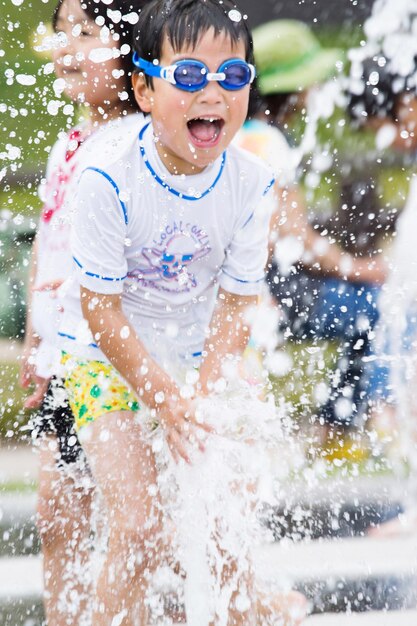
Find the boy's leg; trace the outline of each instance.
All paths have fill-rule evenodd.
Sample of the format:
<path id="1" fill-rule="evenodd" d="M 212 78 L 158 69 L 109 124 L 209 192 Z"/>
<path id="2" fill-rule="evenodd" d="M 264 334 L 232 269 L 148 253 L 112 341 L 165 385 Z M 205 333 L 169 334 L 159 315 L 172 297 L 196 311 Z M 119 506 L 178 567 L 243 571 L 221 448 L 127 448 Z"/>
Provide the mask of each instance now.
<path id="1" fill-rule="evenodd" d="M 40 465 L 37 524 L 42 546 L 44 574 L 44 598 L 47 623 L 56 626 L 80 625 L 87 623 L 88 604 L 91 597 L 91 577 L 89 565 L 91 554 L 90 527 L 93 489 L 86 486 L 81 486 L 76 479 L 65 474 L 56 464 L 59 453 L 57 438 L 51 434 L 42 438 L 39 444 L 39 455 Z"/>
<path id="2" fill-rule="evenodd" d="M 109 534 L 108 551 L 98 581 L 93 615 L 92 626 L 146 626 L 145 598 L 149 577 L 156 567 L 159 554 L 158 536 L 161 529 L 161 515 L 156 488 L 157 479 L 154 458 L 150 447 L 146 442 L 141 428 L 135 419 L 135 413 L 128 411 L 121 411 L 104 414 L 81 431 L 82 442 L 96 483 L 102 494 L 107 518 Z"/>
<path id="3" fill-rule="evenodd" d="M 260 592 L 257 595 L 257 617 L 256 626 L 273 626 L 277 624 L 281 626 L 300 626 L 303 622 L 307 615 L 308 609 L 308 602 L 306 597 L 298 591 L 289 591 L 287 592 L 279 592 L 271 593 L 267 595 Z"/>
<path id="4" fill-rule="evenodd" d="M 229 607 L 229 613 L 228 626 L 251 626 L 256 624 L 257 610 L 257 604 L 254 593 L 253 577 L 252 573 L 247 573 L 246 575 L 242 575 L 238 583 L 238 588 L 232 595 Z M 227 569 L 230 570 L 225 572 L 226 576 L 225 583 L 226 585 L 228 581 L 228 577 L 236 573 L 236 566 L 232 562 Z M 245 607 L 241 606 L 239 601 L 242 596 L 246 605 L 248 599 L 250 602 L 250 606 Z"/>

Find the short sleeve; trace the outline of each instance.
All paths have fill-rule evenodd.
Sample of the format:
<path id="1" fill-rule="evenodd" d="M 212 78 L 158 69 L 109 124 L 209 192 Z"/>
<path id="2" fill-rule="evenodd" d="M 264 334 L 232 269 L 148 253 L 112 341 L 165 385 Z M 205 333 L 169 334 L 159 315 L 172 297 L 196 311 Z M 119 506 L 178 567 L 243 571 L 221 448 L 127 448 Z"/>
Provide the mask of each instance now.
<path id="1" fill-rule="evenodd" d="M 81 175 L 77 192 L 76 211 L 72 230 L 71 245 L 73 257 L 80 284 L 90 290 L 105 294 L 117 294 L 123 292 L 123 285 L 127 272 L 127 263 L 124 252 L 127 233 L 127 210 L 125 204 L 121 201 L 119 188 L 115 181 L 104 171 L 88 167 Z"/>
<path id="2" fill-rule="evenodd" d="M 219 280 L 220 285 L 224 290 L 241 295 L 257 295 L 261 292 L 265 274 L 265 266 L 267 261 L 269 228 L 271 213 L 275 202 L 274 179 L 268 185 L 252 206 L 251 210 L 246 212 L 245 219 L 238 227 L 226 252 L 226 257 Z"/>

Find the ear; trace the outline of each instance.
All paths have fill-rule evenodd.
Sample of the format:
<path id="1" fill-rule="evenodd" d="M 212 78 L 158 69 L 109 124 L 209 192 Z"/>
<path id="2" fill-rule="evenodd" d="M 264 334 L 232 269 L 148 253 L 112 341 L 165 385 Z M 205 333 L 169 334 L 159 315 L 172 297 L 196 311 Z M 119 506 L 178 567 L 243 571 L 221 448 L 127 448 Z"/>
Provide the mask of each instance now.
<path id="1" fill-rule="evenodd" d="M 136 101 L 140 108 L 144 113 L 150 113 L 152 109 L 153 99 L 153 90 L 146 84 L 145 75 L 141 72 L 139 73 L 133 73 L 132 78 L 132 85 Z"/>

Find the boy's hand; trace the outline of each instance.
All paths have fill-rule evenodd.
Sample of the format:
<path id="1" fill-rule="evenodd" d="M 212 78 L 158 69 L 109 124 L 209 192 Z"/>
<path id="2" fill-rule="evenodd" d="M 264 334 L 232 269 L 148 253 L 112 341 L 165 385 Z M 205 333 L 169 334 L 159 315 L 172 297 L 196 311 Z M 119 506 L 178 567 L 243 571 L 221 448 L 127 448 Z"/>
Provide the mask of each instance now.
<path id="1" fill-rule="evenodd" d="M 28 388 L 31 383 L 34 379 L 36 375 L 36 370 L 34 361 L 34 357 L 36 353 L 39 342 L 36 337 L 31 337 L 24 341 L 25 342 L 20 360 L 19 384 L 24 389 Z"/>
<path id="2" fill-rule="evenodd" d="M 38 376 L 35 376 L 31 379 L 35 386 L 33 393 L 26 399 L 23 405 L 25 409 L 35 409 L 40 406 L 45 395 L 49 384 L 49 379 L 42 378 Z"/>
<path id="3" fill-rule="evenodd" d="M 160 405 L 157 410 L 158 419 L 165 431 L 167 443 L 176 463 L 181 457 L 186 463 L 191 463 L 190 457 L 187 451 L 190 445 L 204 451 L 204 446 L 201 437 L 201 431 L 208 433 L 213 432 L 213 428 L 197 420 L 195 412 L 195 403 L 191 401 L 178 398 L 175 401 L 169 400 Z"/>
<path id="4" fill-rule="evenodd" d="M 32 291 L 42 293 L 48 292 L 51 299 L 58 299 L 58 292 L 59 288 L 63 285 L 64 281 L 60 279 L 59 280 L 51 281 L 43 283 L 35 287 L 33 287 Z M 57 310 L 61 313 L 64 311 L 61 305 L 57 306 Z"/>
<path id="5" fill-rule="evenodd" d="M 37 286 L 32 288 L 32 291 L 37 292 L 51 292 L 51 296 L 52 298 L 57 297 L 57 293 L 56 295 L 57 290 L 61 287 L 64 282 L 64 280 L 60 279 L 58 280 L 45 282 Z"/>
<path id="6" fill-rule="evenodd" d="M 25 344 L 21 358 L 19 380 L 20 386 L 25 389 L 26 389 L 33 384 L 35 388 L 33 392 L 24 402 L 23 406 L 27 409 L 34 409 L 39 407 L 43 399 L 48 387 L 49 379 L 39 377 L 36 373 L 36 367 L 34 362 L 34 358 L 37 349 L 37 345 L 39 342 L 36 336 L 31 336 L 25 343 Z"/>

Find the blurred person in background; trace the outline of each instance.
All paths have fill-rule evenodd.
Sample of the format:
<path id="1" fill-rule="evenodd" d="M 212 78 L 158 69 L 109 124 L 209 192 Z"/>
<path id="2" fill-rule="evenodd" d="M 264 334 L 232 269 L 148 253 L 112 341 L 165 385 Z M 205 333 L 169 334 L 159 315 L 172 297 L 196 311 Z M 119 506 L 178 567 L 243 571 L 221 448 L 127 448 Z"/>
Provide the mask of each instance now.
<path id="1" fill-rule="evenodd" d="M 367 370 L 370 387 L 375 390 L 371 404 L 370 428 L 381 441 L 385 449 L 385 453 L 401 463 L 408 462 L 415 481 L 416 474 L 415 447 L 417 443 L 417 395 L 416 391 L 417 369 L 417 258 L 415 240 L 417 225 L 417 184 L 415 176 L 411 175 L 405 206 L 397 221 L 395 240 L 389 254 L 389 275 L 379 297 L 380 319 L 376 328 L 375 349 L 375 358 L 369 362 Z M 389 147 L 399 155 L 408 154 L 415 168 L 415 158 L 417 147 L 417 60 L 414 40 L 409 51 L 412 61 L 406 73 L 400 73 L 397 68 L 395 55 L 392 59 L 381 49 L 353 64 L 351 74 L 351 89 L 349 107 L 352 117 L 359 126 L 370 128 L 376 133 L 376 143 Z M 415 532 L 417 525 L 416 493 L 414 491 L 405 513 L 398 519 L 377 528 L 374 533 L 387 535 L 405 531 Z M 403 42 L 408 37 L 415 38 L 411 27 L 409 31 L 402 34 Z M 416 23 L 417 17 L 409 17 Z"/>
<path id="2" fill-rule="evenodd" d="M 327 79 L 333 79 L 341 65 L 343 54 L 341 50 L 322 48 L 307 24 L 293 20 L 276 20 L 256 28 L 253 33 L 258 77 L 258 95 L 252 98 L 250 118 L 238 137 L 240 145 L 268 161 L 277 173 L 278 206 L 271 223 L 271 233 L 268 281 L 270 291 L 284 313 L 282 328 L 285 336 L 297 342 L 337 339 L 341 343 L 328 399 L 320 408 L 316 417 L 321 452 L 329 456 L 346 452 L 339 440 L 352 425 L 366 402 L 363 359 L 369 352 L 369 335 L 377 320 L 376 298 L 386 275 L 386 266 L 382 255 L 375 255 L 375 243 L 370 235 L 367 217 L 370 207 L 378 213 L 377 202 L 372 187 L 367 180 L 344 182 L 341 197 L 337 207 L 327 224 L 321 223 L 308 205 L 300 184 L 303 174 L 299 166 L 299 156 L 293 148 L 293 130 L 299 117 L 307 115 L 307 102 Z M 358 446 L 349 443 L 349 454 Z"/>
<path id="3" fill-rule="evenodd" d="M 124 140 L 129 129 L 134 130 L 143 123 L 143 116 L 139 113 L 130 84 L 132 20 L 118 20 L 117 16 L 140 12 L 145 0 L 114 0 L 105 2 L 89 0 L 58 0 L 53 15 L 53 58 L 56 76 L 65 82 L 64 94 L 75 104 L 82 104 L 88 111 L 87 119 L 62 133 L 53 147 L 47 165 L 46 180 L 42 190 L 43 205 L 32 255 L 28 312 L 20 378 L 23 388 L 32 388 L 24 408 L 38 409 L 31 422 L 33 439 L 39 451 L 39 481 L 37 523 L 43 554 L 45 612 L 50 626 L 89 623 L 88 613 L 92 581 L 90 567 L 92 546 L 91 537 L 93 481 L 74 428 L 74 420 L 60 374 L 57 334 L 61 313 L 56 291 L 72 272 L 73 262 L 70 250 L 70 230 L 73 211 L 73 199 L 78 178 L 92 154 L 106 155 L 101 140 L 101 132 L 113 133 L 112 156 L 116 149 L 119 136 L 119 125 L 124 127 Z"/>

